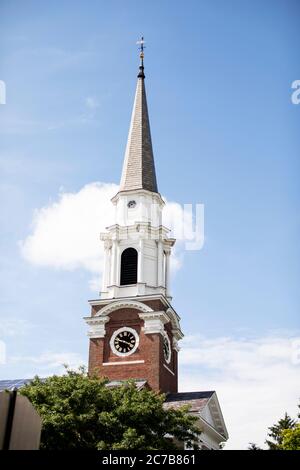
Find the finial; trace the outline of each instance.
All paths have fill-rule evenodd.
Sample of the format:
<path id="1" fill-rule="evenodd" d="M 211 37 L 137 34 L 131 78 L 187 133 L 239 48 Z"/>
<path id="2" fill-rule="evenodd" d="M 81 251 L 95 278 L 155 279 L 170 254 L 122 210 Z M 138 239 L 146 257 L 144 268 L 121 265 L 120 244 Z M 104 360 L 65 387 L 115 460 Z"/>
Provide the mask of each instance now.
<path id="1" fill-rule="evenodd" d="M 144 45 L 145 41 L 143 35 L 141 38 L 137 43 L 139 45 L 140 55 L 140 62 L 138 78 L 145 78 L 144 71 L 144 61 L 143 63 L 144 57 L 144 50 L 145 46 Z"/>

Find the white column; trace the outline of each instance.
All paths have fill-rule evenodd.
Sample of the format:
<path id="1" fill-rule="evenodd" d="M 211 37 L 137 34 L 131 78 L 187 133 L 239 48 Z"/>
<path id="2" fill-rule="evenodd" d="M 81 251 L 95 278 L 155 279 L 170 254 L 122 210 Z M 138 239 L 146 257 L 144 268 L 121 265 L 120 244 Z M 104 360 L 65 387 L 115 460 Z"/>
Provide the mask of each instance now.
<path id="1" fill-rule="evenodd" d="M 165 252 L 166 258 L 165 277 L 166 297 L 170 296 L 170 250 L 166 250 Z"/>
<path id="2" fill-rule="evenodd" d="M 113 240 L 112 243 L 112 251 L 111 262 L 111 266 L 110 275 L 111 273 L 110 283 L 111 285 L 115 285 L 116 283 L 116 240 Z"/>
<path id="3" fill-rule="evenodd" d="M 108 265 L 106 279 L 106 283 L 108 287 L 110 284 L 111 279 L 112 263 L 112 243 L 110 243 L 110 245 L 108 253 Z"/>
<path id="4" fill-rule="evenodd" d="M 119 286 L 120 284 L 120 279 L 121 263 L 120 246 L 119 240 L 116 240 L 116 277 L 115 284 Z"/>
<path id="5" fill-rule="evenodd" d="M 104 242 L 104 267 L 103 272 L 102 287 L 102 291 L 105 292 L 107 288 L 109 281 L 109 244 L 106 242 Z"/>
<path id="6" fill-rule="evenodd" d="M 139 245 L 138 262 L 138 274 L 137 279 L 138 283 L 140 283 L 144 282 L 144 240 L 142 237 L 139 241 Z"/>
<path id="7" fill-rule="evenodd" d="M 158 287 L 163 285 L 163 246 L 162 241 L 160 238 L 157 243 L 157 285 Z"/>

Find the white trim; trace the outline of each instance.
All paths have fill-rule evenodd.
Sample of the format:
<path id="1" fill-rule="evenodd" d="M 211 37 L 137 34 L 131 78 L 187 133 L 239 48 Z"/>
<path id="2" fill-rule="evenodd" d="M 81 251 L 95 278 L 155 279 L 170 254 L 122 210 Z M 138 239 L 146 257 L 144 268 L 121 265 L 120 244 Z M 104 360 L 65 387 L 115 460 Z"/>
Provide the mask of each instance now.
<path id="1" fill-rule="evenodd" d="M 143 313 L 139 313 L 139 317 L 144 321 L 144 326 L 142 327 L 142 331 L 146 334 L 153 334 L 158 333 L 162 335 L 163 335 L 164 329 L 164 324 L 168 322 L 169 318 L 168 317 L 164 311 L 153 311 L 151 312 Z"/>
<path id="2" fill-rule="evenodd" d="M 151 191 L 143 189 L 132 189 L 130 190 L 120 190 L 111 200 L 114 205 L 116 204 L 121 194 L 122 195 L 135 196 L 140 194 L 147 195 L 148 195 L 157 200 L 160 206 L 162 207 L 166 204 L 159 193 L 154 193 Z"/>
<path id="3" fill-rule="evenodd" d="M 178 344 L 178 339 L 175 338 L 177 337 L 173 336 L 172 341 L 172 347 L 175 351 L 179 352 L 180 350 L 180 348 Z M 172 330 L 172 332 L 175 336 L 176 333 L 176 331 Z"/>
<path id="4" fill-rule="evenodd" d="M 90 328 L 87 334 L 91 339 L 102 338 L 104 338 L 106 333 L 105 324 L 109 321 L 109 317 L 107 316 L 103 316 L 101 317 L 85 317 L 84 319 Z"/>
<path id="5" fill-rule="evenodd" d="M 132 328 L 125 326 L 121 328 L 120 328 L 113 333 L 110 340 L 110 346 L 114 354 L 120 357 L 124 357 L 129 356 L 134 353 L 137 349 L 139 345 L 139 336 L 136 330 Z M 135 345 L 133 349 L 127 352 L 123 353 L 119 352 L 115 347 L 114 342 L 116 338 L 120 333 L 124 332 L 128 331 L 134 335 L 135 339 Z"/>
<path id="6" fill-rule="evenodd" d="M 122 361 L 112 362 L 108 362 L 102 363 L 103 366 L 120 365 L 125 364 L 123 365 L 134 364 L 143 363 L 146 361 L 142 360 L 134 360 L 132 361 Z"/>
<path id="7" fill-rule="evenodd" d="M 202 417 L 200 413 L 199 414 L 198 419 L 206 426 L 210 429 L 212 433 L 214 433 L 218 436 L 222 438 L 220 441 L 221 442 L 227 441 L 228 437 L 223 435 L 215 428 Z"/>
<path id="8" fill-rule="evenodd" d="M 147 294 L 149 295 L 144 295 L 139 297 L 139 301 L 142 302 L 148 300 L 161 300 L 164 305 L 169 308 L 175 313 L 175 311 L 168 300 L 166 298 L 163 294 Z M 109 299 L 92 299 L 94 300 L 89 300 L 88 302 L 91 306 L 95 306 L 103 304 L 107 304 L 109 301 Z M 122 301 L 131 300 L 133 300 L 132 296 L 128 296 L 123 298 Z M 180 319 L 177 313 L 176 314 L 179 320 Z"/>
<path id="9" fill-rule="evenodd" d="M 164 367 L 174 376 L 175 376 L 175 373 L 172 371 L 171 370 L 166 364 L 163 364 Z"/>
<path id="10" fill-rule="evenodd" d="M 167 340 L 168 345 L 169 349 L 169 353 L 167 358 L 166 358 L 164 353 L 164 356 L 165 362 L 168 364 L 170 364 L 171 360 L 172 352 L 171 343 L 168 335 L 166 331 L 164 329 L 163 335 L 163 339 L 166 340 Z"/>
<path id="11" fill-rule="evenodd" d="M 140 311 L 145 313 L 149 312 L 153 312 L 153 310 L 148 306 L 141 302 L 136 301 L 132 300 L 117 300 L 119 301 L 111 302 L 98 312 L 97 312 L 95 316 L 101 316 L 109 314 L 116 310 L 123 308 L 132 308 Z"/>
<path id="12" fill-rule="evenodd" d="M 214 393 L 210 398 L 208 401 L 207 405 L 209 408 L 212 415 L 214 422 L 219 420 L 220 424 L 216 422 L 215 422 L 215 426 L 222 427 L 223 431 L 223 436 L 225 436 L 226 440 L 229 438 L 228 432 L 225 423 L 221 409 L 216 392 L 214 392 Z M 216 408 L 217 412 L 213 409 L 211 408 Z"/>
<path id="13" fill-rule="evenodd" d="M 132 308 L 137 310 L 143 313 L 153 312 L 153 309 L 144 303 L 144 301 L 155 300 L 160 300 L 167 309 L 165 313 L 168 318 L 171 322 L 172 326 L 172 333 L 174 338 L 178 341 L 183 338 L 183 334 L 180 328 L 180 318 L 179 316 L 164 295 L 160 294 L 151 294 L 144 296 L 138 296 L 139 301 L 136 301 L 134 297 L 125 297 L 119 300 L 105 299 L 93 300 L 89 300 L 90 307 L 106 305 L 94 315 L 98 317 L 100 316 L 109 314 L 114 311 L 120 308 Z"/>

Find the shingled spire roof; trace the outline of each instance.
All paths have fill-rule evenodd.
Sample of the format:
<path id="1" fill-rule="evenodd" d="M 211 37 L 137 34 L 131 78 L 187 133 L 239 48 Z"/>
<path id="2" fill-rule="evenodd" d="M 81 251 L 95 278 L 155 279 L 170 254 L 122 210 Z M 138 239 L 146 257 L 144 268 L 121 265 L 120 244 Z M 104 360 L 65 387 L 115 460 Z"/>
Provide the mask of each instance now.
<path id="1" fill-rule="evenodd" d="M 132 115 L 124 161 L 120 186 L 120 191 L 143 189 L 154 192 L 158 192 L 153 154 L 150 127 L 144 79 L 145 80 L 143 58 L 143 38 L 141 44 L 141 52 L 140 56 L 141 60 Z"/>

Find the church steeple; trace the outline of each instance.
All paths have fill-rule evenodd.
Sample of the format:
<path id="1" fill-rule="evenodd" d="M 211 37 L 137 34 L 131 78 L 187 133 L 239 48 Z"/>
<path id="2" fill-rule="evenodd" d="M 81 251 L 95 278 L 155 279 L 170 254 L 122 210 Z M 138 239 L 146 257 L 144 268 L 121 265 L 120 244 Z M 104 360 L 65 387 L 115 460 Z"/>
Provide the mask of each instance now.
<path id="1" fill-rule="evenodd" d="M 93 314 L 85 319 L 89 325 L 90 347 L 89 372 L 108 377 L 112 381 L 133 378 L 146 382 L 150 388 L 157 391 L 170 392 L 177 392 L 177 343 L 183 336 L 180 327 L 179 318 L 170 303 L 172 298 L 170 292 L 170 258 L 175 239 L 169 237 L 169 231 L 162 223 L 162 213 L 164 202 L 157 188 L 145 89 L 144 58 L 144 42 L 142 37 L 140 44 L 140 62 L 136 92 L 121 181 L 120 190 L 112 199 L 115 209 L 114 223 L 99 235 L 104 244 L 104 260 L 102 281 L 101 298 L 90 302 Z"/>
<path id="2" fill-rule="evenodd" d="M 140 47 L 140 63 L 136 91 L 131 120 L 124 161 L 120 186 L 120 191 L 125 191 L 142 189 L 157 193 L 158 191 L 155 168 L 152 145 L 149 119 L 145 86 L 144 61 L 144 38 L 139 41 Z"/>

